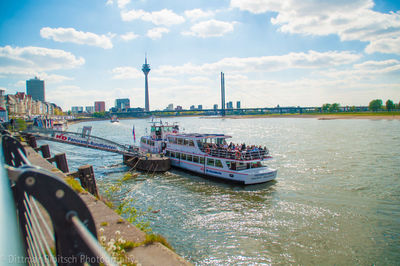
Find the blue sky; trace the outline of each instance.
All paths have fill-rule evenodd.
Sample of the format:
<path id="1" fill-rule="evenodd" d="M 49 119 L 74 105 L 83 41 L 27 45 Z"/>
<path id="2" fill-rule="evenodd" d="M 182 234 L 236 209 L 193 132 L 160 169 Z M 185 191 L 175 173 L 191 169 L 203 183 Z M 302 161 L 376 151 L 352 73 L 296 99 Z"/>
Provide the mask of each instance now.
<path id="1" fill-rule="evenodd" d="M 1 0 L 0 5 L 0 86 L 9 94 L 26 90 L 25 81 L 35 76 L 45 80 L 46 88 L 46 100 L 58 104 L 66 111 L 72 106 L 89 106 L 100 99 L 106 101 L 106 108 L 113 107 L 115 98 L 130 98 L 132 107 L 144 107 L 144 76 L 140 69 L 146 52 L 152 69 L 149 75 L 150 105 L 151 110 L 163 109 L 170 103 L 188 108 L 192 105 L 202 104 L 206 108 L 211 108 L 216 103 L 220 105 L 220 71 L 225 72 L 226 90 L 226 101 L 241 101 L 243 107 L 304 106 L 319 106 L 325 103 L 338 102 L 342 105 L 366 105 L 373 99 L 400 101 L 400 5 L 399 1 L 345 0 L 238 0 L 200 1 L 110 0 L 30 1 Z"/>

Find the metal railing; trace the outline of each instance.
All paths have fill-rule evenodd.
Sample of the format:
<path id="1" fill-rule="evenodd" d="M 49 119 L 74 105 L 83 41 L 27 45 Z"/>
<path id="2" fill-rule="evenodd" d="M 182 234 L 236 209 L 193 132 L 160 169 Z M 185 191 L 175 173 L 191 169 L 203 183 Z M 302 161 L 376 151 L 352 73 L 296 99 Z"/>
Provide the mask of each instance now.
<path id="1" fill-rule="evenodd" d="M 222 158 L 236 160 L 260 160 L 268 158 L 269 152 L 269 150 L 267 149 L 250 150 L 244 151 L 232 151 L 225 148 L 206 148 L 202 147 L 204 148 L 200 148 L 200 150 L 212 156 Z"/>
<path id="2" fill-rule="evenodd" d="M 32 128 L 23 132 L 25 133 L 32 134 L 38 138 L 56 142 L 58 142 L 78 146 L 99 150 L 122 154 L 131 155 L 138 155 L 138 148 L 133 146 L 124 144 L 120 144 L 110 140 L 88 134 L 78 133 L 77 132 L 59 131 L 50 129 L 40 128 Z"/>
<path id="3" fill-rule="evenodd" d="M 25 149 L 17 140 L 2 131 L 1 142 L 0 162 L 2 166 L 0 171 L 2 223 L 0 229 L 2 239 L 0 264 L 59 265 L 117 265 L 114 261 L 101 246 L 97 239 L 96 227 L 92 216 L 88 208 L 79 195 L 58 177 L 31 164 L 27 158 Z M 19 224 L 19 228 L 14 227 Z"/>

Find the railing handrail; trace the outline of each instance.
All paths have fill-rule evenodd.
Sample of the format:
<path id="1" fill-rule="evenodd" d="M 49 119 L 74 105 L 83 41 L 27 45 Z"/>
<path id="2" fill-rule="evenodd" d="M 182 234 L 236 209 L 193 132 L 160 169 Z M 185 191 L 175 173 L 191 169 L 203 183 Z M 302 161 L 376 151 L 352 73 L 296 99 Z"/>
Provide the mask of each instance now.
<path id="1" fill-rule="evenodd" d="M 200 150 L 212 156 L 228 159 L 239 160 L 255 160 L 262 159 L 266 158 L 269 153 L 269 149 L 248 150 L 240 151 L 242 150 L 229 150 L 225 148 L 207 148 L 201 147 Z"/>
<path id="2" fill-rule="evenodd" d="M 49 263 L 62 265 L 76 264 L 83 264 L 89 261 L 91 265 L 117 265 L 114 261 L 98 242 L 95 224 L 92 216 L 87 206 L 77 193 L 58 177 L 51 173 L 30 165 L 23 147 L 18 141 L 10 136 L 4 135 L 1 138 L 3 154 L 0 151 L 1 157 L 5 154 L 5 164 L 0 171 L 9 170 L 9 178 L 2 176 L 1 183 L 8 182 L 8 189 L 10 193 L 10 181 L 13 185 L 14 195 L 17 209 L 11 210 L 14 214 L 18 213 L 19 224 L 23 236 L 23 241 L 18 239 L 20 245 L 25 242 L 26 254 L 22 248 L 22 261 L 43 264 Z M 42 232 L 48 233 L 49 229 L 44 230 L 40 229 L 40 211 L 35 207 L 36 201 L 40 203 L 50 218 L 54 234 L 52 238 L 55 243 L 55 257 L 53 258 Z M 13 251 L 8 251 L 7 257 L 17 253 Z M 2 186 L 1 189 L 7 191 L 7 186 Z M 14 215 L 6 215 L 11 217 Z M 1 226 L 1 230 L 5 227 Z"/>
<path id="3" fill-rule="evenodd" d="M 14 262 L 18 264 L 17 260 L 26 256 L 24 251 L 22 238 L 18 226 L 15 204 L 12 196 L 12 192 L 10 188 L 10 182 L 7 176 L 4 165 L 4 156 L 2 152 L 0 152 L 0 163 L 2 167 L 0 167 L 0 212 L 2 217 L 0 220 L 0 234 L 1 238 L 0 251 L 0 264 L 10 264 Z"/>

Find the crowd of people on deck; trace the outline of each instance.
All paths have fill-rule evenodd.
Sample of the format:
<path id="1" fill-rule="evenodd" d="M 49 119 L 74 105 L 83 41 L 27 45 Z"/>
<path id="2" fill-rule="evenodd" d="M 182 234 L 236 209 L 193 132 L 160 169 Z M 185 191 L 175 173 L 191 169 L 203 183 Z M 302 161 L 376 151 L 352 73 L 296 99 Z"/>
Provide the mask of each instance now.
<path id="1" fill-rule="evenodd" d="M 212 150 L 233 152 L 237 153 L 237 152 L 241 153 L 246 152 L 246 153 L 259 152 L 266 152 L 267 148 L 265 147 L 253 145 L 246 145 L 245 143 L 239 144 L 235 144 L 231 142 L 230 142 L 229 146 L 225 140 L 223 144 L 207 143 L 204 144 L 204 149 L 205 147 L 206 152 Z"/>

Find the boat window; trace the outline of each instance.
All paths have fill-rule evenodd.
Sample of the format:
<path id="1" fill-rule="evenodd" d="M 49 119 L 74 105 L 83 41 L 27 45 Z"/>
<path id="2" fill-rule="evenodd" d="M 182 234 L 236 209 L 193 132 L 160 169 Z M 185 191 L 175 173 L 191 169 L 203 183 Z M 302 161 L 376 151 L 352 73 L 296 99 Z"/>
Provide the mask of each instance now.
<path id="1" fill-rule="evenodd" d="M 187 159 L 188 161 L 192 161 L 192 155 L 187 155 Z"/>
<path id="2" fill-rule="evenodd" d="M 175 157 L 179 159 L 180 157 L 180 153 L 176 152 L 176 153 Z"/>
<path id="3" fill-rule="evenodd" d="M 182 145 L 183 143 L 183 139 L 178 138 L 177 140 L 177 144 Z"/>
<path id="4" fill-rule="evenodd" d="M 193 140 L 189 140 L 189 146 L 194 146 L 194 144 Z"/>
<path id="5" fill-rule="evenodd" d="M 242 170 L 247 169 L 247 167 L 246 163 L 237 163 L 236 169 L 238 170 Z"/>
<path id="6" fill-rule="evenodd" d="M 226 164 L 228 168 L 231 168 L 231 162 L 230 161 L 226 161 Z"/>
<path id="7" fill-rule="evenodd" d="M 215 160 L 215 166 L 218 167 L 222 168 L 223 166 L 221 161 L 219 160 Z"/>
<path id="8" fill-rule="evenodd" d="M 229 169 L 235 171 L 237 170 L 237 163 L 236 162 L 227 162 L 227 165 L 229 163 Z"/>
<path id="9" fill-rule="evenodd" d="M 184 160 L 186 160 L 186 154 L 182 153 L 181 155 L 181 159 Z"/>
<path id="10" fill-rule="evenodd" d="M 254 162 L 252 163 L 251 164 L 251 168 L 258 168 L 264 166 L 260 163 L 262 162 Z"/>
<path id="11" fill-rule="evenodd" d="M 207 161 L 207 165 L 212 166 L 214 166 L 214 159 L 210 158 L 208 158 Z"/>
<path id="12" fill-rule="evenodd" d="M 167 150 L 165 155 L 168 157 L 170 156 L 170 151 Z"/>
<path id="13" fill-rule="evenodd" d="M 188 145 L 188 140 L 186 139 L 184 139 L 184 145 Z"/>
<path id="14" fill-rule="evenodd" d="M 203 164 L 205 163 L 205 158 L 204 157 L 200 157 L 200 163 Z"/>
<path id="15" fill-rule="evenodd" d="M 193 156 L 193 162 L 198 163 L 199 161 L 199 157 L 197 156 Z"/>

